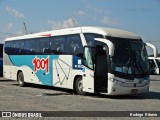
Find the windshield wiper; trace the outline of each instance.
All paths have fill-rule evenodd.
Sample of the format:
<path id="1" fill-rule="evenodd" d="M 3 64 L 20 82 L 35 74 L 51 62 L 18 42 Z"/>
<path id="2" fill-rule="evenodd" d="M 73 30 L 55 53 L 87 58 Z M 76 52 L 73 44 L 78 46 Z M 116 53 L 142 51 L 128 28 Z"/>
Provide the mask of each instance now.
<path id="1" fill-rule="evenodd" d="M 133 61 L 137 67 L 140 73 L 140 69 L 142 73 L 144 74 L 144 71 L 140 63 L 138 62 L 138 60 L 135 58 L 135 54 L 134 54 L 131 49 L 131 53 L 133 60 L 135 60 Z M 135 61 L 135 62 L 134 61 Z"/>
<path id="2" fill-rule="evenodd" d="M 129 64 L 130 66 L 131 59 L 129 57 L 129 59 L 125 64 L 123 67 L 125 68 L 126 67 L 127 68 L 124 73 L 125 73 L 125 77 L 127 75 L 129 68 Z"/>

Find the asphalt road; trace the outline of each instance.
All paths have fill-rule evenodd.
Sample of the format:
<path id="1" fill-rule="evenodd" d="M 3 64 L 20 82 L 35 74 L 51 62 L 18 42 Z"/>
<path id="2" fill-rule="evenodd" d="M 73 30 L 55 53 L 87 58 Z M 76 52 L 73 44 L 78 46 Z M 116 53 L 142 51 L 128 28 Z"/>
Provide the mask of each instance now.
<path id="1" fill-rule="evenodd" d="M 86 96 L 75 95 L 72 90 L 60 89 L 50 87 L 35 85 L 29 85 L 26 87 L 20 87 L 18 86 L 16 81 L 8 80 L 6 80 L 2 78 L 0 78 L 0 111 L 160 111 L 160 76 L 151 76 L 150 91 L 149 93 L 145 95 L 127 96 L 120 96 L 112 97 L 104 95 L 101 95 L 89 94 Z M 83 118 L 72 118 L 73 119 L 85 119 Z M 46 120 L 52 118 L 41 118 Z M 125 119 L 129 120 L 134 118 L 125 118 Z M 110 119 L 118 119 L 116 118 L 107 118 Z M 107 119 L 101 117 L 100 119 Z M 92 118 L 93 119 L 98 119 L 100 118 Z M 149 120 L 152 118 L 146 118 Z M 91 118 L 90 118 L 86 118 L 90 120 Z M 70 118 L 66 118 L 66 119 L 70 119 Z M 60 119 L 62 118 L 57 118 Z"/>

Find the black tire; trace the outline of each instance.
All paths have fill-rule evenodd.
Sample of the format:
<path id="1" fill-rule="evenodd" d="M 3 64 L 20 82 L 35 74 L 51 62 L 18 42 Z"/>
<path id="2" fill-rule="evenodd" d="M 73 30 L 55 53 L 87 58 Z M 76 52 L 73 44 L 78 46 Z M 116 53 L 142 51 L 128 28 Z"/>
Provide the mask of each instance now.
<path id="1" fill-rule="evenodd" d="M 26 86 L 26 83 L 24 81 L 24 77 L 22 72 L 19 72 L 17 77 L 17 81 L 19 86 L 22 87 Z"/>
<path id="2" fill-rule="evenodd" d="M 82 78 L 83 77 L 78 77 L 75 82 L 75 87 L 74 85 L 75 92 L 76 94 L 81 95 L 85 95 L 87 93 L 83 92 Z"/>

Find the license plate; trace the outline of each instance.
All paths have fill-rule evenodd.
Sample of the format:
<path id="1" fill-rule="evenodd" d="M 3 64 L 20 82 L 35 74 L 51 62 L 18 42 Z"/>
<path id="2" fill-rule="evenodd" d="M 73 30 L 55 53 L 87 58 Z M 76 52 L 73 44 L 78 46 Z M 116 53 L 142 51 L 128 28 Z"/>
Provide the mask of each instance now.
<path id="1" fill-rule="evenodd" d="M 138 93 L 138 89 L 132 89 L 131 92 L 133 94 L 137 94 Z"/>

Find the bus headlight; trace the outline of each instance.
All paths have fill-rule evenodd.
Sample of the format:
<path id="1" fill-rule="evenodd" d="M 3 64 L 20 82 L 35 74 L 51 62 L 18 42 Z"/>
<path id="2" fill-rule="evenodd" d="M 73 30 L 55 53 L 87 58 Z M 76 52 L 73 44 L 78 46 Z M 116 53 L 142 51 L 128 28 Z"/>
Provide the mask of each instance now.
<path id="1" fill-rule="evenodd" d="M 122 81 L 111 78 L 109 80 L 117 84 L 119 84 L 124 83 Z"/>

